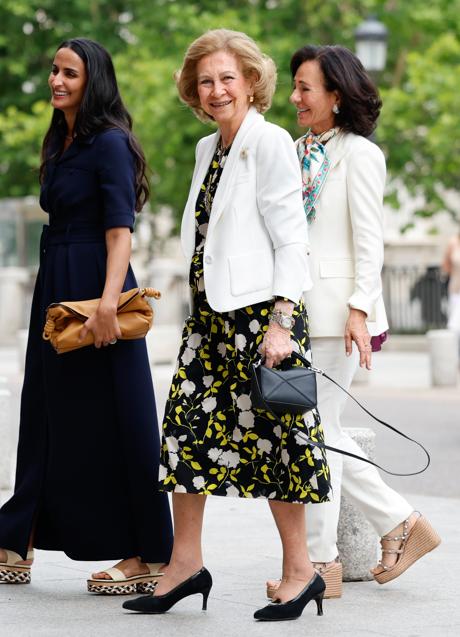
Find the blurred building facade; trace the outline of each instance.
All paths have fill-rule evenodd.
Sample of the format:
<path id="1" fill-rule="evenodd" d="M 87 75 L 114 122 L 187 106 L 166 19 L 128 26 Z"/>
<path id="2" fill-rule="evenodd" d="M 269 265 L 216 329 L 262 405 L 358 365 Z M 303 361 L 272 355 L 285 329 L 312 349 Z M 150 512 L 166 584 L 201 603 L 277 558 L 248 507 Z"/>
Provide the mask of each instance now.
<path id="1" fill-rule="evenodd" d="M 395 333 L 424 333 L 427 329 L 444 327 L 446 319 L 446 282 L 441 275 L 439 267 L 448 237 L 455 231 L 456 225 L 448 215 L 438 215 L 433 220 L 421 220 L 402 235 L 400 229 L 406 215 L 411 212 L 387 211 L 386 220 L 385 264 L 383 274 L 384 293 L 391 329 Z M 47 215 L 42 212 L 35 197 L 0 200 L 0 344 L 13 343 L 19 330 L 27 329 L 34 282 L 38 268 L 39 238 L 43 224 L 47 223 Z M 132 262 L 140 285 L 157 286 L 164 298 L 155 306 L 156 324 L 166 340 L 168 331 L 175 342 L 188 306 L 188 275 L 181 251 L 179 238 L 173 234 L 174 224 L 170 211 L 166 207 L 155 215 L 145 212 L 139 215 L 133 237 L 133 253 Z M 437 232 L 432 232 L 436 224 Z"/>

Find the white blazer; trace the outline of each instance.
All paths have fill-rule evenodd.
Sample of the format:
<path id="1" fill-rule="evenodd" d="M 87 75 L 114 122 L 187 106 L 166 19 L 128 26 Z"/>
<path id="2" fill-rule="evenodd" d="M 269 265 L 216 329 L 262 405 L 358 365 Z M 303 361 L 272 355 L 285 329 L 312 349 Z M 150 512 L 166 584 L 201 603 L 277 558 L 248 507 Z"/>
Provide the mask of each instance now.
<path id="1" fill-rule="evenodd" d="M 326 148 L 331 164 L 329 173 L 317 200 L 315 220 L 309 226 L 311 247 L 310 252 L 310 265 L 314 287 L 304 295 L 309 316 L 310 336 L 315 337 L 329 337 L 342 336 L 350 307 L 362 310 L 368 315 L 367 326 L 371 335 L 377 335 L 388 329 L 388 325 L 382 295 L 381 269 L 383 264 L 383 194 L 386 172 L 384 156 L 376 145 L 363 137 L 350 133 L 340 133 L 327 143 Z"/>
<path id="2" fill-rule="evenodd" d="M 208 302 L 215 311 L 226 312 L 270 299 L 274 296 L 286 297 L 297 303 L 305 290 L 311 286 L 308 264 L 308 230 L 302 201 L 300 168 L 293 140 L 284 129 L 266 121 L 252 106 L 241 125 L 230 150 L 214 197 L 204 250 L 204 282 Z M 195 214 L 197 198 L 216 148 L 220 134 L 217 132 L 200 140 L 196 148 L 196 162 L 188 199 L 183 215 L 181 233 L 182 246 L 186 257 L 190 263 L 195 247 Z"/>

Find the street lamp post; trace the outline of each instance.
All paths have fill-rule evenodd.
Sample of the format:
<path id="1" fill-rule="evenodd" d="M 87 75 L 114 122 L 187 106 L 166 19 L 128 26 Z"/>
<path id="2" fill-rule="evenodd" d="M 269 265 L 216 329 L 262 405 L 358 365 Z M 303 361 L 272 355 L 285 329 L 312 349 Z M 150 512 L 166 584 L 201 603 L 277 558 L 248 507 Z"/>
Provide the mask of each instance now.
<path id="1" fill-rule="evenodd" d="M 387 49 L 388 31 L 384 24 L 379 21 L 375 16 L 370 16 L 355 29 L 356 53 L 366 70 L 373 74 L 378 74 L 385 68 Z"/>
<path id="2" fill-rule="evenodd" d="M 377 84 L 379 75 L 383 71 L 385 67 L 387 51 L 388 31 L 384 24 L 377 20 L 376 16 L 370 16 L 356 28 L 354 33 L 356 44 L 356 55 L 361 61 L 363 65 Z M 372 142 L 376 143 L 376 136 L 374 130 L 369 137 Z"/>

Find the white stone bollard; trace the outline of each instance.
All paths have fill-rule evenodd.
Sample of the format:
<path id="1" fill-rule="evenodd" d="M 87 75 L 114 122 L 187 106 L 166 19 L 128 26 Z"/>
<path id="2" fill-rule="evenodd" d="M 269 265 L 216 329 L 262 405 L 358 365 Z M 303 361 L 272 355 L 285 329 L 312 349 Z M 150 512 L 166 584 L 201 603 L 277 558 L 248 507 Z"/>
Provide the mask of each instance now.
<path id="1" fill-rule="evenodd" d="M 6 379 L 3 377 L 0 378 L 0 490 L 4 489 L 8 490 L 12 488 L 12 451 L 11 428 L 11 394 L 7 386 Z"/>
<path id="2" fill-rule="evenodd" d="M 441 329 L 427 331 L 427 338 L 429 346 L 431 376 L 432 386 L 456 386 L 458 379 L 458 368 L 459 364 L 458 345 L 458 334 L 452 330 Z"/>
<path id="3" fill-rule="evenodd" d="M 370 569 L 377 564 L 379 543 L 377 535 L 374 530 L 361 512 L 356 509 L 343 495 L 341 501 L 341 507 L 338 528 L 338 545 L 339 555 L 343 565 L 343 581 L 361 581 L 373 579 Z M 345 428 L 345 430 L 360 447 L 368 458 L 373 460 L 375 456 L 375 432 L 368 428 Z"/>

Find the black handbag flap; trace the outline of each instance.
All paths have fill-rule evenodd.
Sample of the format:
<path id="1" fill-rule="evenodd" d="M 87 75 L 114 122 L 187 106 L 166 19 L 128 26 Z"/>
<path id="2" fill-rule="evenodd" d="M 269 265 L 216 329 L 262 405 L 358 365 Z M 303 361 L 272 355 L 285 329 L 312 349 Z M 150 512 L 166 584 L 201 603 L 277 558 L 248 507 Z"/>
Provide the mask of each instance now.
<path id="1" fill-rule="evenodd" d="M 262 406 L 264 400 L 275 413 L 304 413 L 314 408 L 317 404 L 316 385 L 316 375 L 310 368 L 297 366 L 286 370 L 271 369 L 259 364 L 259 366 L 254 366 L 253 375 L 253 394 L 256 400 L 256 405 Z"/>

